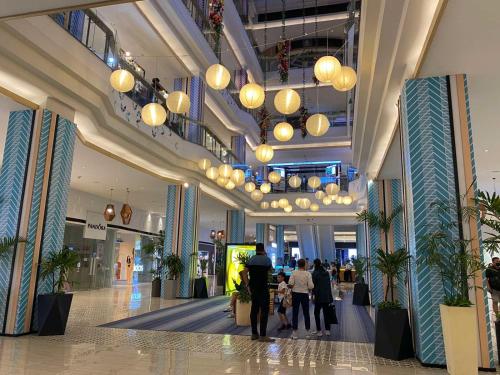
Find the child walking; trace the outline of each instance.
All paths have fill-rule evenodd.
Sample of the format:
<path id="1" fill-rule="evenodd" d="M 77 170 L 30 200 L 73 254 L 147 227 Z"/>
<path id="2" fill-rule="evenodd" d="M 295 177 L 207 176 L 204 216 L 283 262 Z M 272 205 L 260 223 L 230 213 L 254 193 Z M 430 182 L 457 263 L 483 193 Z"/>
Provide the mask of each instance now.
<path id="1" fill-rule="evenodd" d="M 286 310 L 288 306 L 289 308 L 290 303 L 290 299 L 291 295 L 287 285 L 285 281 L 285 274 L 282 272 L 280 272 L 277 277 L 278 285 L 278 298 L 279 302 L 278 311 L 279 318 L 282 324 L 278 330 L 279 331 L 292 328 L 290 324 L 286 315 Z"/>

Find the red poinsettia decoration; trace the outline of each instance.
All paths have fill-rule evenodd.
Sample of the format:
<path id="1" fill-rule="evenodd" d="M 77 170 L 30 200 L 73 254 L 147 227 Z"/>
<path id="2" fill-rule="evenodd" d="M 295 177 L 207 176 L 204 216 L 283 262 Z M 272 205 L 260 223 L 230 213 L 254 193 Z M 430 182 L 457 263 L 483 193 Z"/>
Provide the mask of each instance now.
<path id="1" fill-rule="evenodd" d="M 269 113 L 265 107 L 263 107 L 259 110 L 258 114 L 260 133 L 260 137 L 261 143 L 266 143 L 267 139 L 267 134 L 270 124 L 270 122 Z"/>
<path id="2" fill-rule="evenodd" d="M 277 45 L 278 68 L 280 75 L 280 82 L 285 83 L 288 81 L 289 63 L 290 44 L 290 40 L 280 40 Z"/>
<path id="3" fill-rule="evenodd" d="M 300 128 L 302 137 L 304 138 L 307 136 L 307 132 L 306 123 L 309 116 L 308 109 L 303 106 L 302 105 L 299 109 L 300 117 Z"/>
<path id="4" fill-rule="evenodd" d="M 209 15 L 209 22 L 211 27 L 215 33 L 216 51 L 218 51 L 220 44 L 220 38 L 222 33 L 223 25 L 224 0 L 213 0 L 210 2 Z"/>

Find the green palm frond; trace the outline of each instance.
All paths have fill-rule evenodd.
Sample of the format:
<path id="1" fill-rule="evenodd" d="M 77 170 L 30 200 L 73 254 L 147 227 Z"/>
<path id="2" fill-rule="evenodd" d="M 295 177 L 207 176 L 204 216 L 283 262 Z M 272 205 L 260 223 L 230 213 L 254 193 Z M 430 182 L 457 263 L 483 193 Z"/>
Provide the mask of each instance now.
<path id="1" fill-rule="evenodd" d="M 21 238 L 17 237 L 2 237 L 4 238 L 0 238 L 0 258 L 5 255 L 12 250 L 13 247 L 19 242 L 25 242 L 25 240 Z"/>
<path id="2" fill-rule="evenodd" d="M 392 223 L 401 213 L 403 209 L 401 205 L 399 205 L 392 210 L 391 214 L 386 215 L 384 211 L 379 211 L 378 213 L 372 212 L 365 210 L 357 214 L 357 222 L 366 222 L 370 228 L 377 228 L 387 233 L 388 233 L 391 227 Z"/>

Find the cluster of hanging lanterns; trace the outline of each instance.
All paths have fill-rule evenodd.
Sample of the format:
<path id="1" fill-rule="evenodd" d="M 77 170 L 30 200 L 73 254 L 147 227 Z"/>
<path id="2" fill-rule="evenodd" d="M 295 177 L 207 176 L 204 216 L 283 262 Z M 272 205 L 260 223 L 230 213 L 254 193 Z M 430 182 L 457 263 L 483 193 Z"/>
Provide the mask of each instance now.
<path id="1" fill-rule="evenodd" d="M 225 188 L 228 190 L 232 190 L 238 187 L 245 185 L 245 174 L 244 170 L 238 169 L 234 169 L 231 165 L 227 164 L 223 164 L 218 167 L 212 165 L 211 160 L 204 158 L 198 161 L 198 165 L 199 169 L 205 172 L 206 177 L 216 182 L 220 186 Z M 247 189 L 246 185 L 245 190 Z"/>
<path id="2" fill-rule="evenodd" d="M 351 90 L 355 85 L 357 81 L 356 71 L 348 66 L 342 66 L 337 58 L 333 56 L 322 56 L 315 64 L 314 69 L 314 73 L 318 81 L 325 83 L 331 83 L 335 90 L 343 92 Z"/>

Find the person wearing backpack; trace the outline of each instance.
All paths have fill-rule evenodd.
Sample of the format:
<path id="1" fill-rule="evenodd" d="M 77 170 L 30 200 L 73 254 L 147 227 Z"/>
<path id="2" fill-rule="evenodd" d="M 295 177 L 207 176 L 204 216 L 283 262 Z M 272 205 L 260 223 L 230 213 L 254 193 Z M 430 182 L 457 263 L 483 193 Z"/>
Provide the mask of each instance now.
<path id="1" fill-rule="evenodd" d="M 277 330 L 280 331 L 291 328 L 291 324 L 290 324 L 286 315 L 286 309 L 291 306 L 292 302 L 291 301 L 291 294 L 288 286 L 285 281 L 285 275 L 282 271 L 277 275 L 278 287 L 278 298 L 279 302 L 278 311 L 279 318 L 282 324 Z"/>

